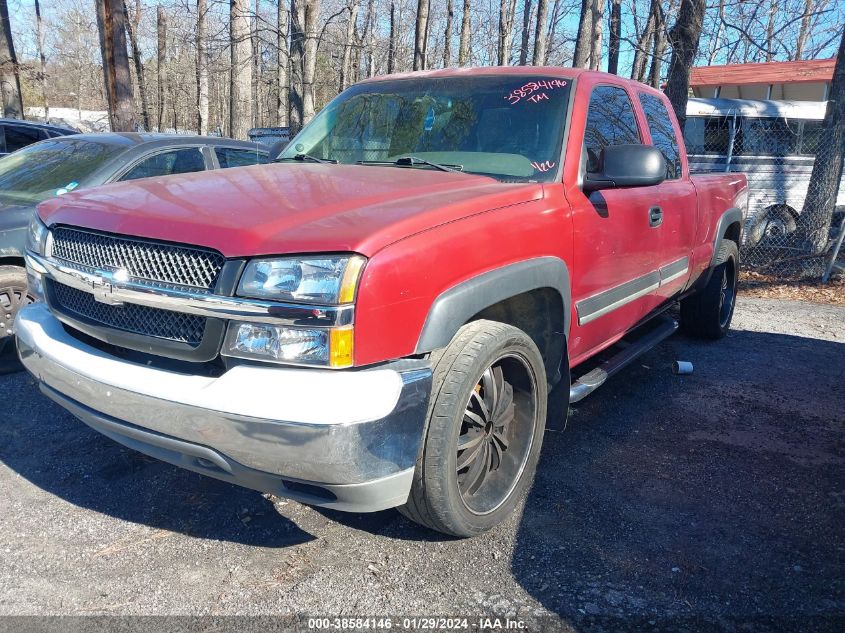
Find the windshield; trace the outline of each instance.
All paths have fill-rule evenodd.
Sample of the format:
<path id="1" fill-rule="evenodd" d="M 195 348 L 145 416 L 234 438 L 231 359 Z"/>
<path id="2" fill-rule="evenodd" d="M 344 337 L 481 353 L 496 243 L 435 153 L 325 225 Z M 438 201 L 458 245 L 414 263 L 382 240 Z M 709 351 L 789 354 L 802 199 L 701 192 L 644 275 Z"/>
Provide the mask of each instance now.
<path id="1" fill-rule="evenodd" d="M 555 176 L 561 156 L 561 142 L 569 93 L 569 81 L 560 78 L 513 75 L 387 80 L 353 86 L 327 105 L 281 154 L 279 159 L 317 159 L 349 164 L 373 162 L 395 164 L 399 167 L 431 168 L 425 161 L 467 172 L 488 175 L 503 181 L 549 181 Z"/>
<path id="2" fill-rule="evenodd" d="M 5 199 L 24 204 L 35 204 L 49 197 L 70 191 L 114 155 L 125 150 L 125 146 L 114 144 L 106 144 L 85 140 L 56 140 L 44 141 L 24 148 L 0 159 L 0 195 Z"/>

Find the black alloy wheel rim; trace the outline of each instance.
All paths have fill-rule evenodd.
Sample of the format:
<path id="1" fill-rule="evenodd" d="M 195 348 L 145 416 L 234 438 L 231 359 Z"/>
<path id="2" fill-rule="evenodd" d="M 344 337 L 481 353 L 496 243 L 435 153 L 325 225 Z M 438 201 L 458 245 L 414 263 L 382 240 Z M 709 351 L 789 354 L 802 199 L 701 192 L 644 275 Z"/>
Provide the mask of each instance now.
<path id="1" fill-rule="evenodd" d="M 457 443 L 457 483 L 462 502 L 472 514 L 484 515 L 494 511 L 507 501 L 520 479 L 531 452 L 537 421 L 537 390 L 535 377 L 527 361 L 519 354 L 507 354 L 496 359 L 482 374 L 472 390 L 464 412 Z"/>
<path id="2" fill-rule="evenodd" d="M 719 321 L 720 327 L 724 328 L 727 324 L 731 316 L 735 299 L 735 295 L 736 277 L 730 264 L 726 263 L 723 267 L 720 291 L 719 304 Z"/>

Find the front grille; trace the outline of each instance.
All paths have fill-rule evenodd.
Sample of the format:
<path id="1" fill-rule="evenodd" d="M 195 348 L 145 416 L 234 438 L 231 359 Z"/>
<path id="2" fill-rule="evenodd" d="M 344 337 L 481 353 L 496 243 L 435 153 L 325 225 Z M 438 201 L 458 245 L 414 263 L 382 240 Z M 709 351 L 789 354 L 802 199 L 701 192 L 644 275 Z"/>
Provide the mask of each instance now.
<path id="1" fill-rule="evenodd" d="M 97 302 L 92 294 L 57 282 L 51 282 L 52 298 L 55 308 L 71 316 L 123 331 L 198 346 L 202 341 L 206 325 L 205 317 L 132 304 L 114 306 Z"/>
<path id="2" fill-rule="evenodd" d="M 53 230 L 52 256 L 59 260 L 90 272 L 101 270 L 115 271 L 122 269 L 126 271 L 130 279 L 144 283 L 209 291 L 214 287 L 225 260 L 221 253 L 208 249 L 176 245 L 138 238 L 132 238 L 66 227 L 58 227 Z"/>

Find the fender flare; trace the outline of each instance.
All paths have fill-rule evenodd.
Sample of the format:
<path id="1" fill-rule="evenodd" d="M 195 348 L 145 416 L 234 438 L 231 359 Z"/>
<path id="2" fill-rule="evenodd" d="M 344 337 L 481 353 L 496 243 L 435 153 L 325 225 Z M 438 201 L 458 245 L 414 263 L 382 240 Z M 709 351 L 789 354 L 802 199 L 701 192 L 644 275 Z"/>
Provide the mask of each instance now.
<path id="1" fill-rule="evenodd" d="M 430 308 L 416 346 L 415 354 L 426 353 L 447 346 L 459 329 L 474 316 L 486 308 L 509 298 L 540 288 L 551 288 L 560 294 L 563 308 L 564 334 L 568 341 L 571 317 L 571 301 L 570 276 L 566 263 L 558 257 L 546 256 L 516 262 L 491 270 L 468 279 L 446 290 L 437 297 Z"/>
<path id="2" fill-rule="evenodd" d="M 720 249 L 721 243 L 725 238 L 728 227 L 737 222 L 740 227 L 740 237 L 742 232 L 743 220 L 743 216 L 742 212 L 739 208 L 733 207 L 725 211 L 718 220 L 714 237 L 713 252 L 711 257 L 710 268 L 712 269 L 717 263 L 716 259 Z"/>

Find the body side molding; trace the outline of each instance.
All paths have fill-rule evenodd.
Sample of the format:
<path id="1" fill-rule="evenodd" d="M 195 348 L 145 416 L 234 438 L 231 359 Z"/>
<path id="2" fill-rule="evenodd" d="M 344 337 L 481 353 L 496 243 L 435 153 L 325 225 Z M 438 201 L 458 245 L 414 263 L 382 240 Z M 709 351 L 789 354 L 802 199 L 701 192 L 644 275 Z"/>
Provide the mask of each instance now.
<path id="1" fill-rule="evenodd" d="M 560 294 L 563 306 L 564 334 L 568 339 L 571 317 L 570 309 L 571 303 L 570 278 L 566 263 L 557 257 L 545 256 L 517 262 L 486 272 L 457 284 L 439 295 L 430 308 L 417 343 L 415 353 L 425 353 L 448 345 L 455 333 L 471 318 L 486 308 L 511 297 L 542 288 L 552 288 Z"/>

